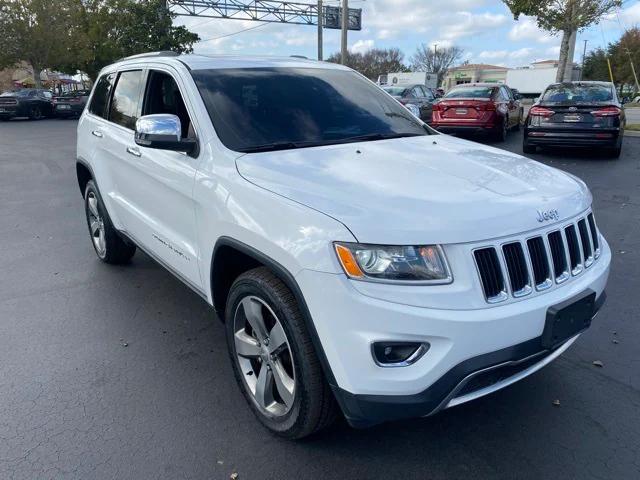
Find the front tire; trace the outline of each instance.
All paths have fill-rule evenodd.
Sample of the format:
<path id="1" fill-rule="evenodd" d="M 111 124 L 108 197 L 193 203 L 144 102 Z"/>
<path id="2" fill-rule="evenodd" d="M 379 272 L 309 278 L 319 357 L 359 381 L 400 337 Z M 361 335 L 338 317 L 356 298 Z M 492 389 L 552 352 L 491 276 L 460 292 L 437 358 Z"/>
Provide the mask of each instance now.
<path id="1" fill-rule="evenodd" d="M 336 403 L 329 386 L 325 380 L 309 334 L 295 297 L 285 284 L 263 266 L 249 271 L 239 276 L 232 285 L 227 301 L 225 318 L 227 343 L 236 379 L 250 407 L 261 423 L 273 433 L 289 439 L 299 439 L 317 432 L 331 424 L 337 413 Z"/>
<path id="2" fill-rule="evenodd" d="M 86 217 L 92 244 L 97 255 L 103 262 L 110 264 L 121 264 L 128 263 L 136 252 L 136 246 L 121 238 L 111 222 L 99 192 L 93 180 L 89 180 L 86 187 L 84 196 Z"/>
<path id="3" fill-rule="evenodd" d="M 39 120 L 43 118 L 44 118 L 40 107 L 38 106 L 33 106 L 29 111 L 29 119 L 34 120 Z"/>

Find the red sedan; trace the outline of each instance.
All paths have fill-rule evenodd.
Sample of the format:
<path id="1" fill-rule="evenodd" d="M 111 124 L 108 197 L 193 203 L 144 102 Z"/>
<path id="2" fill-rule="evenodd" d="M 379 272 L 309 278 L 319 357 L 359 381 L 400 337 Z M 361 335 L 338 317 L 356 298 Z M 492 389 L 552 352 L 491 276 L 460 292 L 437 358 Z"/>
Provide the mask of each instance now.
<path id="1" fill-rule="evenodd" d="M 523 109 L 519 101 L 513 95 L 511 89 L 504 85 L 481 83 L 475 83 L 455 86 L 437 102 L 433 106 L 431 126 L 444 133 L 463 134 L 487 134 L 499 141 L 505 141 L 508 130 L 519 128 L 523 117 Z"/>

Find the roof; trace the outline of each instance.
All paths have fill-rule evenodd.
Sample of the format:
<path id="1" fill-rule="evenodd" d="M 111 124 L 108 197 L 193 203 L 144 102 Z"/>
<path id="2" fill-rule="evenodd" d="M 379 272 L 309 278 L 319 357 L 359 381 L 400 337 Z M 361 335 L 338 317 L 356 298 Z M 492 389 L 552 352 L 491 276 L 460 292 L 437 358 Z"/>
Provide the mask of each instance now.
<path id="1" fill-rule="evenodd" d="M 171 65 L 178 63 L 185 65 L 192 70 L 238 68 L 260 68 L 295 67 L 341 69 L 347 69 L 344 66 L 326 62 L 321 62 L 297 56 L 286 57 L 268 56 L 211 55 L 190 54 L 184 55 L 177 55 L 172 52 L 150 52 L 146 54 L 137 55 L 120 60 L 114 64 L 134 64 L 158 62 Z"/>
<path id="2" fill-rule="evenodd" d="M 507 86 L 502 83 L 490 82 L 472 82 L 474 83 L 469 83 L 459 84 L 451 87 L 454 88 L 477 87 L 494 87 Z"/>
<path id="3" fill-rule="evenodd" d="M 488 69 L 499 70 L 510 70 L 506 67 L 487 64 L 465 64 L 467 65 L 462 65 L 450 68 L 450 70 L 476 69 L 485 69 L 490 70 Z"/>
<path id="4" fill-rule="evenodd" d="M 557 60 L 544 60 L 540 61 L 532 62 L 532 64 L 536 64 L 553 63 L 559 63 L 559 61 Z"/>

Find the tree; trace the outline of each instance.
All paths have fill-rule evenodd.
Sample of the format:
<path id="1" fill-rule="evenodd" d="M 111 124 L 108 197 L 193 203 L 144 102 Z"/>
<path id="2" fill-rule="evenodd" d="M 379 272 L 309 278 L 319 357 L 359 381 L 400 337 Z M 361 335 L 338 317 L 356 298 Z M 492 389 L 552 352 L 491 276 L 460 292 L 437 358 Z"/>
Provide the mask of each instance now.
<path id="1" fill-rule="evenodd" d="M 503 0 L 513 14 L 517 21 L 520 15 L 534 16 L 539 27 L 553 34 L 562 33 L 561 45 L 559 59 L 559 64 L 556 81 L 570 81 L 573 69 L 573 61 L 577 32 L 591 25 L 598 23 L 604 15 L 621 6 L 623 2 L 622 0 Z"/>
<path id="2" fill-rule="evenodd" d="M 0 0 L 0 65 L 0 69 L 13 66 L 22 61 L 27 61 L 32 65 L 35 86 L 41 88 L 41 80 L 40 75 L 42 70 L 53 65 L 66 55 L 72 41 L 73 21 L 75 17 L 75 13 L 81 6 L 80 0 L 59 0 L 55 2 L 48 0 Z"/>
<path id="3" fill-rule="evenodd" d="M 611 46 L 610 57 L 612 61 L 614 70 L 614 79 L 622 85 L 633 85 L 636 91 L 640 90 L 637 77 L 640 73 L 639 69 L 640 65 L 640 28 L 635 27 L 626 31 L 618 41 Z"/>
<path id="4" fill-rule="evenodd" d="M 372 49 L 364 53 L 347 52 L 345 65 L 357 71 L 371 80 L 376 81 L 380 75 L 392 72 L 408 71 L 407 66 L 403 63 L 404 55 L 398 48 L 390 48 L 388 49 Z M 341 63 L 341 53 L 334 53 L 326 60 L 333 63 Z"/>
<path id="5" fill-rule="evenodd" d="M 64 61 L 59 62 L 55 65 L 63 71 L 72 72 L 79 70 L 88 74 L 94 80 L 102 68 L 120 58 L 149 51 L 170 50 L 180 53 L 190 53 L 194 43 L 199 40 L 199 36 L 182 26 L 172 26 L 172 19 L 176 16 L 165 8 L 163 0 L 84 0 L 76 16 L 74 40 Z"/>
<path id="6" fill-rule="evenodd" d="M 423 43 L 418 47 L 411 60 L 413 70 L 426 71 L 437 75 L 437 85 L 440 86 L 444 77 L 451 66 L 459 60 L 463 52 L 462 48 L 454 46 L 437 49 L 432 49 Z"/>
<path id="7" fill-rule="evenodd" d="M 586 80 L 610 81 L 609 72 L 607 62 L 607 52 L 602 48 L 598 48 L 598 49 L 591 51 L 586 55 L 584 63 L 583 75 L 582 78 Z"/>

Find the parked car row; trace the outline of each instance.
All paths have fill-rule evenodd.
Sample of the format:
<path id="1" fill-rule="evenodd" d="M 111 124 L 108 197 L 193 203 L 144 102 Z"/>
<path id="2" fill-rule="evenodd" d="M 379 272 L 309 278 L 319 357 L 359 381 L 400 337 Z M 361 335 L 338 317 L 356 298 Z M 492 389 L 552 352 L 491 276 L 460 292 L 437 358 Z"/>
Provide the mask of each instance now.
<path id="1" fill-rule="evenodd" d="M 55 116 L 60 117 L 80 116 L 86 104 L 90 90 L 78 90 L 64 93 L 58 96 L 53 96 L 51 91 L 44 89 L 26 88 L 17 90 L 4 92 L 0 96 L 0 120 L 6 121 L 16 117 L 26 117 L 33 120 L 38 120 L 47 117 Z"/>
<path id="2" fill-rule="evenodd" d="M 609 157 L 616 158 L 620 156 L 625 123 L 625 114 L 613 84 L 609 82 L 580 81 L 574 82 L 556 83 L 549 85 L 532 106 L 526 118 L 518 91 L 502 84 L 488 83 L 474 83 L 455 86 L 441 98 L 437 99 L 431 90 L 421 85 L 413 85 L 409 87 L 384 87 L 385 91 L 393 96 L 416 116 L 440 132 L 459 135 L 472 134 L 481 134 L 498 141 L 505 141 L 509 130 L 519 130 L 524 123 L 523 153 L 535 153 L 538 147 L 598 147 Z"/>

